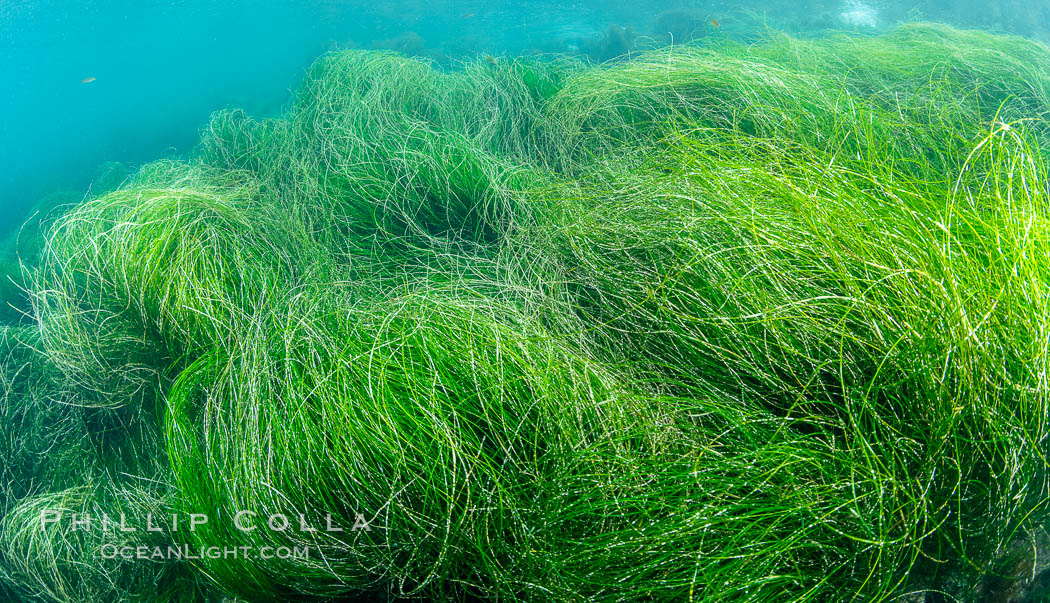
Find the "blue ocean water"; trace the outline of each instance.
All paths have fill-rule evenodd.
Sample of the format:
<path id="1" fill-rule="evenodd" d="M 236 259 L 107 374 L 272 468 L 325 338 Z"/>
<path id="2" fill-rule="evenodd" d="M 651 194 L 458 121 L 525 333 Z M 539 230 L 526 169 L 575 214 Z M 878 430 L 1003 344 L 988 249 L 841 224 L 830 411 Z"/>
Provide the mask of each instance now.
<path id="1" fill-rule="evenodd" d="M 183 155 L 191 150 L 210 112 L 231 105 L 257 115 L 275 114 L 289 98 L 305 68 L 318 55 L 336 48 L 390 48 L 452 66 L 457 59 L 482 53 L 504 55 L 531 52 L 577 53 L 602 61 L 620 51 L 619 36 L 628 42 L 654 37 L 689 20 L 705 23 L 712 19 L 730 31 L 734 20 L 757 22 L 799 33 L 836 29 L 880 29 L 906 19 L 929 18 L 1043 37 L 1050 22 L 1050 2 L 974 2 L 970 0 L 927 0 L 923 2 L 886 2 L 849 0 L 790 2 L 638 1 L 612 0 L 589 2 L 438 0 L 433 2 L 308 0 L 293 1 L 119 0 L 72 2 L 65 0 L 0 0 L 0 69 L 4 89 L 0 103 L 0 233 L 18 225 L 39 198 L 56 190 L 67 190 L 69 198 L 87 193 L 93 182 L 159 157 Z"/>

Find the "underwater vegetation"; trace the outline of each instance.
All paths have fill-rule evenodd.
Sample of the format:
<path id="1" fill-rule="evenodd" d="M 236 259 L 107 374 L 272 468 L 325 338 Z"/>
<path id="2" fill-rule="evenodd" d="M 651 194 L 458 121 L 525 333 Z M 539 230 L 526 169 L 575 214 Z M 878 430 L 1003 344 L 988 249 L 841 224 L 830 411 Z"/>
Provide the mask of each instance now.
<path id="1" fill-rule="evenodd" d="M 191 160 L 149 163 L 114 187 L 36 218 L 7 252 L 4 326 L 0 326 L 0 596 L 27 601 L 247 600 L 874 601 L 935 593 L 960 600 L 1040 600 L 1048 591 L 1045 569 L 1050 513 L 1050 186 L 1047 179 L 1050 48 L 1036 42 L 920 22 L 878 36 L 801 39 L 771 34 L 760 44 L 677 45 L 595 67 L 573 59 L 479 58 L 448 72 L 390 51 L 344 50 L 318 58 L 283 115 L 259 120 L 235 108 L 214 114 Z M 104 547 L 308 549 L 310 556 L 135 560 L 98 554 Z M 160 531 L 80 530 L 68 521 L 42 525 L 43 512 L 157 520 Z M 341 525 L 345 531 L 235 528 L 237 513 Z M 198 513 L 212 518 L 192 531 L 174 521 Z"/>

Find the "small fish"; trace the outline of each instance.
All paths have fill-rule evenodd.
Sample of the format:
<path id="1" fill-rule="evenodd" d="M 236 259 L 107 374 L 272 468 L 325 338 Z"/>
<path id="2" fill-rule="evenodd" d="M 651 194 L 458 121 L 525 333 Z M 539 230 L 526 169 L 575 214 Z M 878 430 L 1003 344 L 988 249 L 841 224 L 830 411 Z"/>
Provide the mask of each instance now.
<path id="1" fill-rule="evenodd" d="M 471 12 L 469 13 L 467 13 L 462 16 L 463 19 L 467 19 L 471 18 L 475 16 L 475 13 Z"/>
<path id="2" fill-rule="evenodd" d="M 87 84 L 96 81 L 97 77 L 87 77 L 81 80 L 82 84 Z"/>
<path id="3" fill-rule="evenodd" d="M 712 18 L 710 22 L 710 23 L 714 28 L 719 29 L 720 27 L 720 23 L 716 18 Z"/>
<path id="4" fill-rule="evenodd" d="M 484 59 L 488 64 L 492 65 L 496 65 L 498 64 L 498 60 L 497 58 L 490 55 L 484 55 Z"/>

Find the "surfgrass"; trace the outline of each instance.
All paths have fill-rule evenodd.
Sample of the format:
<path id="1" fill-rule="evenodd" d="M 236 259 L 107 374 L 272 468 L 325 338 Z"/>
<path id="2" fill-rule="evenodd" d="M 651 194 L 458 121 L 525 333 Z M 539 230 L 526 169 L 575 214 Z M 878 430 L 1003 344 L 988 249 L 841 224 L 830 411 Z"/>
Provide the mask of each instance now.
<path id="1" fill-rule="evenodd" d="M 887 186 L 849 170 L 824 163 L 812 148 L 801 158 L 781 148 L 778 162 L 765 164 L 744 152 L 727 159 L 685 140 L 690 152 L 670 155 L 686 162 L 607 176 L 591 188 L 575 184 L 553 197 L 551 218 L 529 240 L 539 256 L 557 258 L 558 278 L 541 271 L 537 283 L 557 283 L 551 294 L 570 297 L 601 349 L 660 375 L 679 394 L 754 403 L 843 442 L 853 466 L 871 466 L 889 490 L 901 489 L 900 523 L 918 537 L 911 556 L 932 558 L 949 548 L 982 573 L 1031 515 L 1046 515 L 1046 466 L 1039 442 L 1045 441 L 1045 307 L 1029 300 L 1047 288 L 1046 173 L 1036 141 L 1016 125 L 998 124 L 966 161 L 964 172 L 985 174 L 979 178 L 961 177 L 953 194 L 942 200 Z M 1013 475 L 1008 483 L 995 481 L 994 475 Z"/>
<path id="2" fill-rule="evenodd" d="M 295 277 L 298 241 L 294 232 L 263 208 L 250 208 L 245 189 L 155 188 L 144 186 L 113 193 L 86 203 L 63 216 L 52 229 L 35 277 L 33 305 L 48 358 L 80 386 L 109 398 L 113 405 L 124 404 L 127 397 L 156 389 L 170 371 L 169 367 L 223 342 L 230 346 L 244 324 L 272 300 L 273 289 Z"/>
<path id="3" fill-rule="evenodd" d="M 1046 46 L 1013 38 L 913 23 L 882 36 L 800 40 L 773 35 L 747 48 L 730 42 L 661 49 L 598 67 L 567 59 L 479 57 L 448 71 L 388 52 L 345 51 L 319 58 L 283 114 L 260 120 L 234 108 L 214 114 L 192 159 L 149 163 L 119 186 L 49 217 L 12 264 L 31 304 L 0 335 L 0 591 L 29 600 L 369 599 L 637 601 L 890 600 L 915 592 L 994 591 L 996 580 L 1018 580 L 1010 551 L 1046 522 L 1050 257 L 1046 152 Z M 128 544 L 310 548 L 310 558 L 227 558 L 156 564 L 98 559 L 99 534 L 37 529 L 40 509 L 53 506 L 82 511 L 207 513 L 212 519 L 196 530 L 123 536 Z M 232 523 L 237 511 L 287 515 L 291 529 L 240 531 Z M 344 532 L 324 532 L 327 514 Z"/>
<path id="4" fill-rule="evenodd" d="M 21 599 L 28 600 L 153 600 L 160 601 L 199 600 L 205 596 L 205 591 L 188 566 L 180 562 L 103 557 L 100 552 L 103 547 L 147 547 L 164 546 L 164 538 L 140 529 L 132 532 L 120 531 L 120 517 L 143 517 L 150 512 L 162 525 L 165 508 L 163 500 L 147 490 L 90 481 L 82 485 L 51 493 L 26 498 L 15 508 L 6 513 L 0 525 L 0 576 Z M 42 517 L 53 517 L 57 512 L 62 518 L 47 529 L 41 529 Z M 73 518 L 84 521 L 89 517 L 93 523 L 90 529 L 73 527 Z M 107 516 L 114 524 L 105 529 L 100 522 Z"/>
<path id="5" fill-rule="evenodd" d="M 265 518 L 277 512 L 325 526 L 328 512 L 345 534 L 237 533 L 222 525 L 192 533 L 196 544 L 231 542 L 257 546 L 311 546 L 321 557 L 300 562 L 210 563 L 205 568 L 226 590 L 248 598 L 264 597 L 276 589 L 284 595 L 382 592 L 394 596 L 462 596 L 498 592 L 540 537 L 531 521 L 537 488 L 561 473 L 595 467 L 574 458 L 574 448 L 601 445 L 610 453 L 631 454 L 630 443 L 619 440 L 629 429 L 650 440 L 662 440 L 659 408 L 625 396 L 614 375 L 558 346 L 556 341 L 512 312 L 478 299 L 446 299 L 427 291 L 379 302 L 347 304 L 342 295 L 311 291 L 292 300 L 289 313 L 273 316 L 280 323 L 259 328 L 256 340 L 229 355 L 206 355 L 180 376 L 169 397 L 168 450 L 187 508 L 206 508 L 223 517 L 247 509 Z M 352 531 L 359 513 L 371 523 L 371 531 Z"/>
<path id="6" fill-rule="evenodd" d="M 304 218 L 326 244 L 341 253 L 349 240 L 407 238 L 424 244 L 432 239 L 487 242 L 499 239 L 515 215 L 514 191 L 529 174 L 492 154 L 509 127 L 486 133 L 488 140 L 476 140 L 482 134 L 467 127 L 449 127 L 452 106 L 445 97 L 454 96 L 465 82 L 454 82 L 425 63 L 390 53 L 346 51 L 325 56 L 312 67 L 285 118 L 256 125 L 235 114 L 219 114 L 209 127 L 203 145 L 204 157 L 225 167 L 254 166 L 266 193 Z M 465 115 L 482 119 L 480 112 L 496 108 L 477 106 Z"/>

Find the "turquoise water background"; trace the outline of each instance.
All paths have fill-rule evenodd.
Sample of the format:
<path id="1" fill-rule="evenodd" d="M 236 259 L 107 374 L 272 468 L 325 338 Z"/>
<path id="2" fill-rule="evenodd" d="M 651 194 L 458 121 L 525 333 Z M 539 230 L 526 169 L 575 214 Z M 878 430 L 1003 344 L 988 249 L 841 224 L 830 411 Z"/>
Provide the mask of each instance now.
<path id="1" fill-rule="evenodd" d="M 0 0 L 0 71 L 4 93 L 0 99 L 0 233 L 18 225 L 42 196 L 63 188 L 70 199 L 89 193 L 93 181 L 116 176 L 157 157 L 186 156 L 212 110 L 237 105 L 256 115 L 275 114 L 288 99 L 307 65 L 319 54 L 338 48 L 390 48 L 453 67 L 457 59 L 483 54 L 504 55 L 534 52 L 582 54 L 597 62 L 617 53 L 620 46 L 606 38 L 624 33 L 629 43 L 659 42 L 661 30 L 690 19 L 705 25 L 715 18 L 726 36 L 767 25 L 807 36 L 834 29 L 883 29 L 903 20 L 933 19 L 1044 38 L 1050 19 L 1050 2 L 983 2 L 935 0 L 902 3 L 842 1 L 778 2 L 629 2 L 621 0 L 602 2 L 372 2 L 324 0 L 288 2 L 131 1 L 73 2 L 66 0 Z"/>

